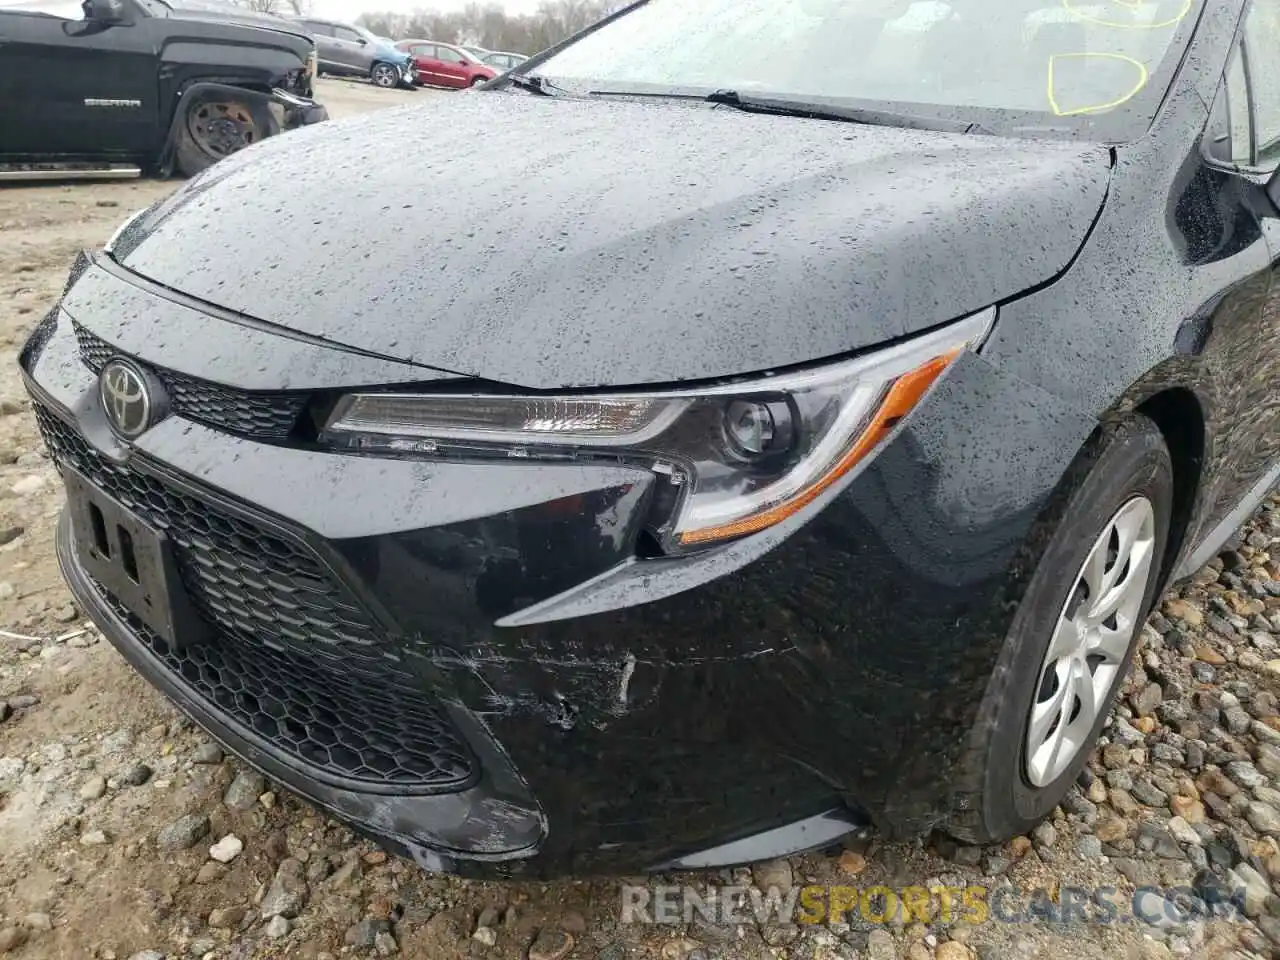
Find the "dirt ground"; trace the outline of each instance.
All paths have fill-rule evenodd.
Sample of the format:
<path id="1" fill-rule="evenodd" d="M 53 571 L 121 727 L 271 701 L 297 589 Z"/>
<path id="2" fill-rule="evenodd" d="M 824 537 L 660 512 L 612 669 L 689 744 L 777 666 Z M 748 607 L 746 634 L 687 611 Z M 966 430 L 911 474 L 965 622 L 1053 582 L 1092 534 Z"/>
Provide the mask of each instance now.
<path id="1" fill-rule="evenodd" d="M 1069 885 L 1114 887 L 1126 894 L 1144 883 L 1188 886 L 1205 870 L 1262 885 L 1249 920 L 1144 924 L 965 923 L 936 914 L 931 922 L 818 926 L 765 924 L 656 926 L 620 923 L 620 881 L 484 884 L 428 875 L 353 838 L 347 830 L 239 767 L 143 682 L 83 618 L 62 583 L 53 556 L 54 523 L 63 498 L 14 367 L 26 334 L 57 298 L 77 250 L 102 243 L 126 215 L 176 188 L 176 181 L 0 187 L 0 448 L 0 817 L 0 953 L 22 958 L 319 958 L 363 955 L 450 958 L 733 960 L 891 960 L 1031 960 L 1038 957 L 1270 957 L 1280 911 L 1268 879 L 1280 875 L 1280 856 L 1267 815 L 1280 762 L 1275 673 L 1280 666 L 1280 500 L 1263 508 L 1235 546 L 1154 615 L 1128 695 L 1091 767 L 1094 775 L 1035 836 L 990 849 L 956 847 L 936 839 L 904 845 L 851 839 L 841 851 L 677 880 L 795 887 L 804 883 L 970 885 L 1021 892 Z M 445 93 L 381 91 L 360 83 L 323 81 L 319 94 L 335 118 Z"/>

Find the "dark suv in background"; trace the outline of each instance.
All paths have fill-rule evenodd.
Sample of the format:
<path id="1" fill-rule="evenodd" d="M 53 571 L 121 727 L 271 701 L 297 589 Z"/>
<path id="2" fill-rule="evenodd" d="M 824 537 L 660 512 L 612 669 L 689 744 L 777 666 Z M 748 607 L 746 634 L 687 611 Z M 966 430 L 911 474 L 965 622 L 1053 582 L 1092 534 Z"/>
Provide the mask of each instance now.
<path id="1" fill-rule="evenodd" d="M 338 76 L 368 77 L 376 86 L 385 88 L 412 87 L 416 78 L 412 58 L 363 27 L 350 23 L 305 16 L 294 21 L 305 28 L 315 39 L 319 60 L 319 67 L 322 72 Z"/>
<path id="2" fill-rule="evenodd" d="M 282 19 L 217 10 L 217 5 L 201 0 L 198 9 L 187 10 L 183 0 L 29 0 L 0 10 L 0 179 L 64 178 L 77 175 L 131 177 L 146 171 L 198 173 L 223 157 L 284 130 L 328 118 L 325 109 L 311 100 L 317 64 L 315 46 L 305 33 Z"/>

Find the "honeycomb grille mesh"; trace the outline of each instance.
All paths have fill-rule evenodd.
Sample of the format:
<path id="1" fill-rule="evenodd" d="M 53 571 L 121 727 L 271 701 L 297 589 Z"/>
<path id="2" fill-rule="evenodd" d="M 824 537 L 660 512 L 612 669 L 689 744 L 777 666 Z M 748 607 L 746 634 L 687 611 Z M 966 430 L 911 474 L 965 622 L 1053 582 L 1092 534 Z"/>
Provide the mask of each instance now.
<path id="1" fill-rule="evenodd" d="M 200 616 L 213 628 L 203 641 L 174 650 L 105 591 L 101 592 L 144 644 L 199 697 L 268 740 L 280 750 L 333 780 L 433 792 L 463 789 L 475 775 L 473 756 L 413 673 L 388 650 L 377 628 L 306 547 L 275 535 L 152 476 L 111 461 L 94 452 L 76 432 L 39 405 L 35 413 L 46 444 L 57 463 L 71 467 L 171 539 L 183 584 Z"/>
<path id="2" fill-rule="evenodd" d="M 167 389 L 174 410 L 186 417 L 243 437 L 272 441 L 283 440 L 289 436 L 308 402 L 306 394 L 294 392 L 249 392 L 237 390 L 161 368 L 151 368 Z M 120 351 L 78 324 L 73 324 L 81 359 L 93 372 L 98 372 L 111 357 L 121 355 Z"/>

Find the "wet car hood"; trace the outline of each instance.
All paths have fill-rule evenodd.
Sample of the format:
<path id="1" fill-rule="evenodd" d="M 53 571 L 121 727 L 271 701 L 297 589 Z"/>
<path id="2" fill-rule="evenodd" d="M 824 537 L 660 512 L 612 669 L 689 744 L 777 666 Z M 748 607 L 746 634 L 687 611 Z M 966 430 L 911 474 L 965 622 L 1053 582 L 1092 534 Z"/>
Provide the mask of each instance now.
<path id="1" fill-rule="evenodd" d="M 114 256 L 132 271 L 202 300 L 304 333 L 441 370 L 540 389 L 657 383 L 730 376 L 844 354 L 984 308 L 1055 276 L 1072 260 L 1102 204 L 1110 172 L 1109 153 L 1100 147 L 762 116 L 702 104 L 545 98 L 501 91 L 469 94 L 292 132 L 223 161 L 141 217 L 118 239 Z"/>

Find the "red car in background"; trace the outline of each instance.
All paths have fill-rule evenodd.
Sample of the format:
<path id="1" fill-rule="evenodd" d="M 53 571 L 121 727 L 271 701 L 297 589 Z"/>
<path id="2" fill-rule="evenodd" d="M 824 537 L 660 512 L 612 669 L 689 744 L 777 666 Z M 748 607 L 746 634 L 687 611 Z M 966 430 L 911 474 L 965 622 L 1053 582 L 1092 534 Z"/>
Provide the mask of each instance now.
<path id="1" fill-rule="evenodd" d="M 467 88 L 494 78 L 500 72 L 492 66 L 482 62 L 465 50 L 455 45 L 426 40 L 403 40 L 396 43 L 397 49 L 407 52 L 414 58 L 418 84 L 456 88 Z"/>

